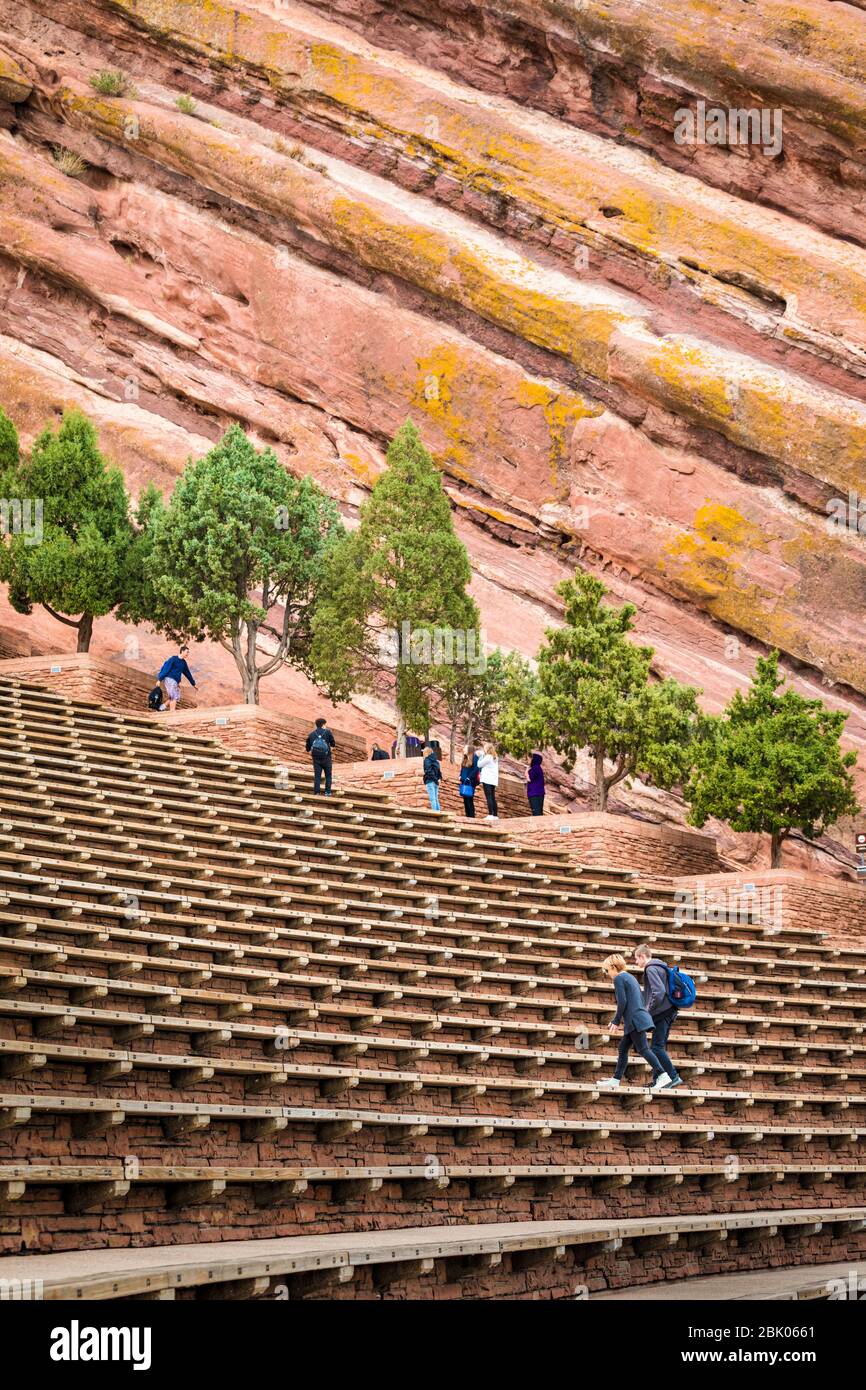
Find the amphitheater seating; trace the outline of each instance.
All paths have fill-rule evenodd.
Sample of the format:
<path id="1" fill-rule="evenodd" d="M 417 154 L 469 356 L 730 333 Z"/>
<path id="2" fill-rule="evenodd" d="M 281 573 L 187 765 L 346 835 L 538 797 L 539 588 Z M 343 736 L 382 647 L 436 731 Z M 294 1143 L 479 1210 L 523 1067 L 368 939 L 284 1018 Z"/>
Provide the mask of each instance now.
<path id="1" fill-rule="evenodd" d="M 631 1285 L 856 1259 L 865 1252 L 866 946 L 826 946 L 819 932 L 750 921 L 678 923 L 673 888 L 646 884 L 623 866 L 576 867 L 563 852 L 522 847 L 501 828 L 397 806 L 384 791 L 347 787 L 328 800 L 310 795 L 309 772 L 169 726 L 0 676 L 0 1278 L 43 1278 L 47 1297 L 282 1297 L 384 1297 L 435 1288 L 437 1296 L 573 1296 Z M 610 986 L 598 970 L 604 956 L 648 937 L 698 976 L 699 1005 L 679 1019 L 672 1045 L 686 1084 L 671 1093 L 648 1094 L 644 1065 L 635 1061 L 620 1092 L 597 1089 L 612 1067 Z"/>

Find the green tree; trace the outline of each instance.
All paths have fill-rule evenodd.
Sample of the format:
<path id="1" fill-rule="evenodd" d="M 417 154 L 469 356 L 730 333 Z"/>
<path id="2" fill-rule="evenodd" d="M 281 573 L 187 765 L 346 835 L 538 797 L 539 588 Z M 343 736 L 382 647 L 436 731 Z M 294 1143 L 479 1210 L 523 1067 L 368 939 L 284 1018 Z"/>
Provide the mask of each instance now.
<path id="1" fill-rule="evenodd" d="M 175 639 L 210 637 L 233 655 L 240 675 L 245 703 L 258 704 L 260 680 L 287 663 L 314 677 L 310 656 L 313 615 L 326 556 L 343 532 L 336 506 L 308 476 L 297 480 L 284 469 L 271 449 L 257 450 L 238 425 L 233 425 L 206 456 L 187 466 L 166 506 L 149 493 L 139 507 L 138 559 L 133 561 L 127 617 L 148 622 Z M 259 639 L 268 643 L 268 651 L 259 662 Z"/>
<path id="2" fill-rule="evenodd" d="M 28 460 L 20 452 L 13 423 L 0 410 L 0 492 L 6 512 L 0 540 L 0 577 L 9 587 L 9 600 L 17 612 L 28 615 L 39 604 L 58 621 L 77 630 L 77 651 L 88 652 L 95 618 L 110 613 L 122 600 L 126 555 L 132 536 L 129 501 L 121 471 L 108 465 L 99 450 L 97 434 L 92 424 L 79 410 L 65 412 L 56 431 L 48 427 L 36 440 Z"/>
<path id="3" fill-rule="evenodd" d="M 720 719 L 712 721 L 710 735 L 697 749 L 694 769 L 685 789 L 692 824 L 703 826 L 710 815 L 729 823 L 735 831 L 771 834 L 771 867 L 780 867 L 783 843 L 795 828 L 812 841 L 842 816 L 859 810 L 849 769 L 856 764 L 855 752 L 841 753 L 840 736 L 848 715 L 827 709 L 820 699 L 806 699 L 790 688 L 781 691 L 784 680 L 778 669 L 778 651 L 759 659 L 748 693 L 736 692 Z"/>
<path id="4" fill-rule="evenodd" d="M 458 743 L 471 744 L 494 737 L 499 716 L 508 702 L 524 692 L 531 677 L 531 669 L 528 663 L 516 653 L 505 654 L 498 648 L 484 658 L 483 664 L 460 664 L 443 668 L 439 692 L 450 729 L 450 757 L 455 759 Z"/>
<path id="5" fill-rule="evenodd" d="M 634 645 L 627 637 L 633 626 L 634 605 L 613 608 L 602 603 L 606 586 L 591 576 L 579 574 L 556 588 L 565 603 L 564 626 L 547 630 L 537 657 L 537 672 L 516 682 L 497 723 L 496 737 L 504 750 L 524 759 L 536 748 L 550 747 L 561 755 L 567 771 L 574 766 L 579 750 L 587 747 L 595 763 L 596 808 L 604 812 L 612 787 L 638 774 L 667 789 L 684 780 L 690 770 L 693 743 L 703 724 L 695 690 L 670 679 L 651 684 L 652 648 Z"/>
<path id="6" fill-rule="evenodd" d="M 313 662 L 321 681 L 334 699 L 344 699 L 355 690 L 374 690 L 387 672 L 393 672 L 398 719 L 398 744 L 403 752 L 406 728 L 428 729 L 431 699 L 444 681 L 440 653 L 450 634 L 478 633 L 478 609 L 466 590 L 471 574 L 466 548 L 455 534 L 449 501 L 442 487 L 440 474 L 412 422 L 406 421 L 387 450 L 387 466 L 362 508 L 359 528 L 335 547 L 328 559 L 320 603 L 314 621 Z"/>

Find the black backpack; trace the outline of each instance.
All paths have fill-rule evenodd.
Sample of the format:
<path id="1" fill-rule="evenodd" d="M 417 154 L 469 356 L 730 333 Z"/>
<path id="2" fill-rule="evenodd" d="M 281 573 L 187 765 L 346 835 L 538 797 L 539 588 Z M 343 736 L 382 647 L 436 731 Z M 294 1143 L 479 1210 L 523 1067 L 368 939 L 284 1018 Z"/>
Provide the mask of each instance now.
<path id="1" fill-rule="evenodd" d="M 163 702 L 163 694 L 160 686 L 156 685 L 150 692 L 147 698 L 147 704 L 149 709 L 153 711 L 159 711 Z"/>

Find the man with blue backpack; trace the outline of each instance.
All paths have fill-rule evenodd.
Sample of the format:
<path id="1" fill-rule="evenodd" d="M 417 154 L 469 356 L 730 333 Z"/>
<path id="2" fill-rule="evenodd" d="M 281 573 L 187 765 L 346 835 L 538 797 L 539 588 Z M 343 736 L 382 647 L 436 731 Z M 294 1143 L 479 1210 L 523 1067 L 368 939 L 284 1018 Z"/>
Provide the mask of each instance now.
<path id="1" fill-rule="evenodd" d="M 332 793 L 332 751 L 335 746 L 335 740 L 325 718 L 316 718 L 315 726 L 306 739 L 306 751 L 311 755 L 314 777 L 314 794 L 320 794 L 322 781 L 324 776 L 324 794 L 330 797 Z"/>
<path id="2" fill-rule="evenodd" d="M 689 1008 L 695 1002 L 696 992 L 693 980 L 675 966 L 671 966 L 653 955 L 650 944 L 641 944 L 634 951 L 635 966 L 644 974 L 643 992 L 644 1006 L 652 1017 L 653 1029 L 650 1046 L 670 1076 L 672 1088 L 681 1085 L 683 1081 L 667 1053 L 668 1036 L 681 1008 Z"/>

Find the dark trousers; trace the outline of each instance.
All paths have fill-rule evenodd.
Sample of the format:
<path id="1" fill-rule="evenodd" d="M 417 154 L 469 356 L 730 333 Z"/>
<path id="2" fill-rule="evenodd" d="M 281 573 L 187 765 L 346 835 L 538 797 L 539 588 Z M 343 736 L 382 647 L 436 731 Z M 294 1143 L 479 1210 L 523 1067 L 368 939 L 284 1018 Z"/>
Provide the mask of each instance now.
<path id="1" fill-rule="evenodd" d="M 313 757 L 314 785 L 314 794 L 320 794 L 321 788 L 322 774 L 324 773 L 325 781 L 325 794 L 330 796 L 332 784 L 332 757 L 329 753 L 328 757 Z"/>
<path id="2" fill-rule="evenodd" d="M 642 1030 L 635 1030 L 624 1034 L 620 1043 L 618 1057 L 614 1075 L 618 1079 L 622 1079 L 627 1068 L 630 1050 L 633 1048 L 652 1068 L 653 1081 L 663 1070 L 667 1071 L 656 1054 L 651 1050 L 647 1042 L 646 1032 Z"/>
<path id="3" fill-rule="evenodd" d="M 544 792 L 540 795 L 529 795 L 528 798 L 532 816 L 543 816 Z"/>
<path id="4" fill-rule="evenodd" d="M 474 796 L 460 796 L 463 803 L 465 817 L 475 818 L 475 809 Z"/>
<path id="5" fill-rule="evenodd" d="M 498 811 L 496 796 L 496 786 L 486 783 L 481 783 L 485 797 L 488 813 L 493 816 L 498 816 Z"/>
<path id="6" fill-rule="evenodd" d="M 671 1007 L 660 1014 L 653 1016 L 653 1029 L 650 1046 L 664 1069 L 674 1080 L 678 1079 L 678 1073 L 667 1052 L 668 1035 L 678 1013 L 677 1008 Z"/>

